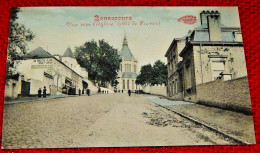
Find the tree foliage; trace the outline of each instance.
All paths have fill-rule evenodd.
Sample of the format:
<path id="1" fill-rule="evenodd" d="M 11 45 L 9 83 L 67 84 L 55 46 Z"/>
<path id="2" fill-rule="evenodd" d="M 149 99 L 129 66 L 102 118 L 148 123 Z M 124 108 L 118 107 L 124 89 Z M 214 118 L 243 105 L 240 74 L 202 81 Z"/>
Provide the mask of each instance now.
<path id="1" fill-rule="evenodd" d="M 159 60 L 155 62 L 153 66 L 150 64 L 145 65 L 141 67 L 141 69 L 140 73 L 137 77 L 136 83 L 139 84 L 143 85 L 146 84 L 159 84 L 166 83 L 167 79 L 168 72 L 167 71 L 167 66 L 161 61 Z"/>
<path id="2" fill-rule="evenodd" d="M 13 65 L 13 61 L 19 59 L 23 55 L 27 53 L 28 47 L 27 43 L 33 40 L 35 36 L 30 29 L 28 29 L 23 25 L 21 25 L 17 22 L 16 21 L 18 18 L 18 13 L 21 11 L 20 8 L 13 8 L 11 9 L 10 18 L 9 37 L 8 40 L 8 57 L 7 66 L 10 67 L 8 66 L 12 67 Z"/>
<path id="3" fill-rule="evenodd" d="M 95 82 L 100 82 L 100 85 L 105 86 L 106 84 L 107 83 L 114 84 L 117 77 L 117 72 L 119 69 L 120 64 L 121 60 L 117 50 L 111 46 L 106 42 L 103 40 L 99 40 L 98 43 L 96 41 L 92 40 L 87 42 L 83 45 L 75 48 L 76 51 L 75 51 L 74 55 L 80 65 L 88 70 L 89 78 Z"/>
<path id="4" fill-rule="evenodd" d="M 140 73 L 137 77 L 136 82 L 138 84 L 142 84 L 142 85 L 147 83 L 151 83 L 152 82 L 153 68 L 151 65 L 152 64 L 148 64 L 141 67 Z"/>

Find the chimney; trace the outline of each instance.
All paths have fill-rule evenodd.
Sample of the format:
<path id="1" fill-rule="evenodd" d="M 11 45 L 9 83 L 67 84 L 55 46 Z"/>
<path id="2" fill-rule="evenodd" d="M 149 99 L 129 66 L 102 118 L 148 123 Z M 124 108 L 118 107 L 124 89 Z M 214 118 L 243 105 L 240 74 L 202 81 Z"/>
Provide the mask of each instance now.
<path id="1" fill-rule="evenodd" d="M 200 14 L 201 26 L 203 24 L 207 24 L 207 16 L 211 14 L 210 13 L 212 12 L 203 10 Z"/>
<path id="2" fill-rule="evenodd" d="M 211 11 L 210 15 L 207 16 L 207 20 L 209 33 L 210 41 L 222 41 L 221 25 L 220 13 L 217 11 Z"/>

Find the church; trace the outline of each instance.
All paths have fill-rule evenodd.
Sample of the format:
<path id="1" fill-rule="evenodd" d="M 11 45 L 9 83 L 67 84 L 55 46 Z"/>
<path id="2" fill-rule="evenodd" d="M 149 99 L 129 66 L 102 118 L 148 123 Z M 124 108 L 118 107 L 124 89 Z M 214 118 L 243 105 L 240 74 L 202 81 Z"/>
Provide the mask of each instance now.
<path id="1" fill-rule="evenodd" d="M 139 88 L 139 87 L 135 82 L 139 71 L 138 68 L 138 62 L 133 55 L 129 48 L 127 40 L 126 35 L 124 37 L 121 51 L 119 53 L 120 56 L 122 61 L 120 65 L 120 71 L 119 69 L 117 80 L 119 83 L 117 86 L 117 90 L 138 90 Z"/>

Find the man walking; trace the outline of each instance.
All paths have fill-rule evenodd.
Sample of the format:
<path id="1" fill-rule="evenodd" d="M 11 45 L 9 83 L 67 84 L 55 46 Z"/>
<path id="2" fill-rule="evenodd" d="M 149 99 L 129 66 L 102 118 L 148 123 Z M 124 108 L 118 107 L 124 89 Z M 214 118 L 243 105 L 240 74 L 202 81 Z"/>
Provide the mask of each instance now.
<path id="1" fill-rule="evenodd" d="M 90 89 L 87 89 L 87 93 L 89 97 L 90 95 Z"/>
<path id="2" fill-rule="evenodd" d="M 38 96 L 40 99 L 42 91 L 41 88 L 39 88 L 38 92 Z"/>
<path id="3" fill-rule="evenodd" d="M 46 91 L 46 86 L 44 86 L 43 93 L 43 97 L 46 98 L 46 94 L 47 90 Z"/>
<path id="4" fill-rule="evenodd" d="M 131 90 L 129 89 L 128 91 L 128 95 L 131 96 Z"/>
<path id="5" fill-rule="evenodd" d="M 79 97 L 81 95 L 81 91 L 80 88 L 78 89 Z"/>

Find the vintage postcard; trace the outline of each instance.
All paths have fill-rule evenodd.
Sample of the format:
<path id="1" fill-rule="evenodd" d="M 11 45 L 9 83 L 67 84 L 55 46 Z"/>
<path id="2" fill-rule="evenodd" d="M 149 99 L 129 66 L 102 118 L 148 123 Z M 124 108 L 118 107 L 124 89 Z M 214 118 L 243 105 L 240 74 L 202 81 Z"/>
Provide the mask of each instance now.
<path id="1" fill-rule="evenodd" d="M 3 149 L 18 148 L 64 148 L 97 147 L 161 146 L 218 145 L 234 145 L 255 144 L 254 122 L 253 122 L 245 56 L 238 11 L 238 7 L 23 7 L 11 9 L 7 57 L 2 145 Z"/>

